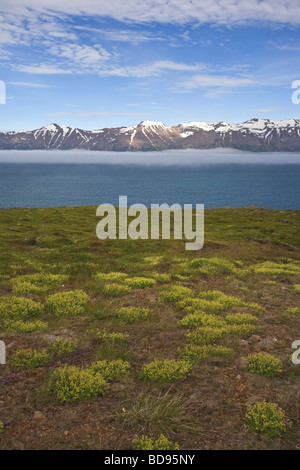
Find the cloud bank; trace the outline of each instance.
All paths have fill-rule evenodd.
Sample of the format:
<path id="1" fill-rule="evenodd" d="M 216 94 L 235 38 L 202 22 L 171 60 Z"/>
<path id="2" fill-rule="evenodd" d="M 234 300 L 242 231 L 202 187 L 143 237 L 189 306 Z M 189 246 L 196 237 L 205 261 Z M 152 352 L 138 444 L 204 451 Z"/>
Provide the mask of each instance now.
<path id="1" fill-rule="evenodd" d="M 2 10 L 17 12 L 27 15 L 31 15 L 33 11 L 54 15 L 57 13 L 70 15 L 85 15 L 109 17 L 122 21 L 129 21 L 141 23 L 146 22 L 175 23 L 185 23 L 190 22 L 226 24 L 230 25 L 243 22 L 256 21 L 268 21 L 280 23 L 300 24 L 300 4 L 298 0 L 280 0 L 275 2 L 271 0 L 209 0 L 170 0 L 166 3 L 159 0 L 109 0 L 88 0 L 84 2 L 77 0 L 70 2 L 58 0 L 19 0 L 2 0 Z"/>

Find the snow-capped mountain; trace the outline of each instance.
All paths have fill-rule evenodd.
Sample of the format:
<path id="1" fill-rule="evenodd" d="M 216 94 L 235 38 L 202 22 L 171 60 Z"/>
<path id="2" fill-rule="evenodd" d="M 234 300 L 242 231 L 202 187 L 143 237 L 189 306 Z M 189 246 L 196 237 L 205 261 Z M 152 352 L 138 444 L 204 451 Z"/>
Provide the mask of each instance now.
<path id="1" fill-rule="evenodd" d="M 220 122 L 216 124 L 210 124 L 201 121 L 197 122 L 182 123 L 176 126 L 166 126 L 163 122 L 144 121 L 136 125 L 126 127 L 110 128 L 88 131 L 56 124 L 51 124 L 36 130 L 23 131 L 0 132 L 0 149 L 21 149 L 25 150 L 44 149 L 78 149 L 124 151 L 142 151 L 172 149 L 203 149 L 225 147 L 253 151 L 300 151 L 300 119 L 293 119 L 278 121 L 274 121 L 266 119 L 252 119 L 240 124 L 230 124 L 226 122 Z"/>

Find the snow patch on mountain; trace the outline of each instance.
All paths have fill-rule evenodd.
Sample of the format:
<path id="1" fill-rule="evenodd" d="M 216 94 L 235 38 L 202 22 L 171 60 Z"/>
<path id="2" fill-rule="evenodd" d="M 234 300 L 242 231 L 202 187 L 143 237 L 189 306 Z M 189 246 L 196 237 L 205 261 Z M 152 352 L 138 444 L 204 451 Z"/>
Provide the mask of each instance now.
<path id="1" fill-rule="evenodd" d="M 213 124 L 209 124 L 201 121 L 197 122 L 191 121 L 193 122 L 186 123 L 182 123 L 178 126 L 184 129 L 189 129 L 193 128 L 196 129 L 200 129 L 206 131 L 214 130 L 214 126 Z"/>

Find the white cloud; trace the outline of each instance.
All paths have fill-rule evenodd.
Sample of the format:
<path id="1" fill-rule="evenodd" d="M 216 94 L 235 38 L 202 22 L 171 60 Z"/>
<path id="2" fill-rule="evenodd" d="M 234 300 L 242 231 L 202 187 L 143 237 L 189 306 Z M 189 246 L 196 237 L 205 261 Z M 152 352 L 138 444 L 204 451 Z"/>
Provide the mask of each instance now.
<path id="1" fill-rule="evenodd" d="M 279 50 L 290 51 L 300 51 L 300 45 L 295 42 L 296 41 L 292 41 L 285 43 L 277 43 L 273 41 L 269 41 L 268 43 L 267 41 L 267 45 L 273 48 L 275 48 Z"/>
<path id="2" fill-rule="evenodd" d="M 45 43 L 49 39 L 63 39 L 71 41 L 76 41 L 76 35 L 72 32 L 66 30 L 66 26 L 50 15 L 43 16 L 35 12 L 30 12 L 30 14 L 20 14 L 18 11 L 14 12 L 10 11 L 5 13 L 3 9 L 0 15 L 0 45 L 10 46 L 15 45 L 28 45 L 35 41 L 41 44 Z"/>
<path id="3" fill-rule="evenodd" d="M 45 116 L 54 117 L 72 116 L 77 117 L 88 118 L 102 116 L 125 116 L 142 117 L 146 114 L 144 113 L 135 113 L 123 112 L 101 111 L 82 111 L 78 112 L 59 112 L 49 113 Z M 148 114 L 146 115 L 153 116 L 153 114 Z"/>
<path id="4" fill-rule="evenodd" d="M 43 74 L 50 75 L 57 74 L 84 73 L 82 72 L 96 73 L 100 76 L 104 77 L 111 76 L 124 77 L 145 78 L 154 76 L 158 76 L 165 72 L 171 71 L 186 72 L 196 72 L 204 69 L 206 65 L 200 64 L 192 65 L 170 61 L 156 61 L 152 63 L 126 66 L 118 66 L 113 63 L 105 64 L 106 57 L 92 51 L 88 49 L 89 53 L 84 57 L 80 57 L 87 49 L 79 47 L 69 47 L 57 50 L 53 49 L 52 54 L 56 53 L 59 57 L 68 59 L 66 67 L 49 64 L 31 65 L 19 65 L 14 67 L 15 71 L 23 72 L 31 74 Z M 74 54 L 72 56 L 72 50 L 74 50 Z"/>
<path id="5" fill-rule="evenodd" d="M 32 15 L 32 11 L 51 14 L 53 17 L 56 13 L 70 15 L 84 15 L 110 17 L 122 21 L 131 21 L 142 23 L 155 21 L 162 23 L 186 23 L 192 21 L 207 23 L 226 24 L 230 25 L 243 22 L 272 21 L 270 22 L 300 24 L 300 4 L 298 0 L 277 0 L 275 4 L 273 0 L 209 0 L 170 0 L 166 3 L 159 0 L 128 0 L 124 1 L 116 0 L 91 0 L 84 2 L 80 0 L 65 1 L 57 0 L 7 0 L 1 0 L 1 10 L 21 13 L 25 15 Z"/>
<path id="6" fill-rule="evenodd" d="M 52 88 L 52 86 L 44 84 L 39 83 L 25 82 L 8 82 L 8 85 L 19 86 L 23 87 L 40 88 Z"/>
<path id="7" fill-rule="evenodd" d="M 76 26 L 75 29 L 82 31 L 87 31 L 95 33 L 106 40 L 116 42 L 121 42 L 130 43 L 136 45 L 147 42 L 152 41 L 163 41 L 164 38 L 156 35 L 147 31 L 136 31 L 132 29 L 104 29 L 96 28 L 81 26 Z"/>
<path id="8" fill-rule="evenodd" d="M 186 91 L 190 91 L 199 88 L 204 88 L 208 89 L 211 88 L 216 88 L 220 89 L 225 88 L 233 88 L 247 86 L 252 85 L 256 82 L 251 78 L 230 77 L 223 75 L 195 75 L 188 79 L 181 82 L 177 84 L 178 88 Z"/>
<path id="9" fill-rule="evenodd" d="M 49 49 L 50 54 L 63 58 L 67 59 L 71 63 L 78 64 L 82 67 L 90 67 L 97 66 L 110 58 L 111 54 L 99 45 L 98 44 L 91 46 L 67 43 L 65 44 L 54 45 Z"/>
<path id="10" fill-rule="evenodd" d="M 158 105 L 158 103 L 157 102 L 153 102 L 149 101 L 149 102 L 131 103 L 126 104 L 126 106 L 131 107 L 139 107 L 145 105 L 149 105 L 153 106 L 154 105 Z"/>
<path id="11" fill-rule="evenodd" d="M 31 74 L 56 75 L 54 74 L 68 74 L 72 73 L 72 70 L 66 70 L 66 69 L 53 66 L 51 65 L 41 64 L 39 65 L 18 65 L 14 66 L 13 70 L 20 72 L 23 72 Z"/>
<path id="12" fill-rule="evenodd" d="M 149 64 L 145 64 L 125 66 L 120 66 L 112 67 L 109 69 L 103 70 L 99 73 L 102 75 L 109 75 L 123 77 L 131 77 L 144 78 L 152 76 L 159 76 L 161 73 L 169 71 L 188 72 L 193 72 L 201 70 L 205 68 L 205 65 L 201 64 L 192 65 L 165 60 L 161 60 Z"/>

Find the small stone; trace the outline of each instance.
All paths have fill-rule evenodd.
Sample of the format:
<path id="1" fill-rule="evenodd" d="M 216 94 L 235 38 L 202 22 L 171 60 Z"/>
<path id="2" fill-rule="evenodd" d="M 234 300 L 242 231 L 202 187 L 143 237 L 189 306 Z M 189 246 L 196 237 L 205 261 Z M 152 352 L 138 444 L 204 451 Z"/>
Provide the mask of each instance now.
<path id="1" fill-rule="evenodd" d="M 73 337 L 74 336 L 74 332 L 65 328 L 65 329 L 60 330 L 60 333 L 59 334 L 63 336 Z"/>
<path id="2" fill-rule="evenodd" d="M 39 411 L 35 411 L 34 415 L 34 419 L 40 420 L 42 419 L 46 419 L 46 417 L 43 413 Z"/>
<path id="3" fill-rule="evenodd" d="M 217 367 L 221 367 L 225 365 L 226 361 L 225 359 L 220 357 L 221 358 L 216 357 L 214 358 L 212 358 L 207 361 L 207 364 L 211 366 Z"/>
<path id="4" fill-rule="evenodd" d="M 59 338 L 55 335 L 49 334 L 47 334 L 42 336 L 42 339 L 48 343 L 52 344 L 53 343 Z"/>
<path id="5" fill-rule="evenodd" d="M 18 439 L 14 438 L 12 440 L 13 445 L 16 451 L 17 450 L 24 450 L 24 443 Z"/>
<path id="6" fill-rule="evenodd" d="M 235 360 L 235 364 L 238 369 L 245 369 L 247 367 L 247 363 L 246 358 L 242 356 L 243 357 L 240 357 Z"/>
<path id="7" fill-rule="evenodd" d="M 110 389 L 115 392 L 122 391 L 126 389 L 126 387 L 124 384 L 116 383 L 115 383 L 110 386 Z"/>
<path id="8" fill-rule="evenodd" d="M 34 377 L 29 377 L 28 380 L 27 378 L 25 383 L 28 384 L 35 384 L 36 382 L 36 378 Z"/>
<path id="9" fill-rule="evenodd" d="M 250 344 L 252 344 L 261 340 L 261 337 L 257 335 L 252 335 L 248 340 Z"/>
<path id="10" fill-rule="evenodd" d="M 240 384 L 240 385 L 236 387 L 236 389 L 238 393 L 238 394 L 242 394 L 245 390 L 246 389 L 246 385 L 244 384 Z"/>
<path id="11" fill-rule="evenodd" d="M 245 403 L 248 407 L 249 406 L 255 403 L 256 402 L 264 401 L 263 400 L 263 398 L 259 396 L 255 395 L 250 396 L 246 401 Z"/>
<path id="12" fill-rule="evenodd" d="M 265 338 L 255 344 L 254 349 L 256 351 L 269 351 L 274 349 L 276 344 L 277 340 L 276 338 Z"/>
<path id="13" fill-rule="evenodd" d="M 240 340 L 239 341 L 239 345 L 245 347 L 249 345 L 249 342 L 243 339 L 242 339 Z"/>

